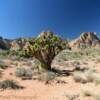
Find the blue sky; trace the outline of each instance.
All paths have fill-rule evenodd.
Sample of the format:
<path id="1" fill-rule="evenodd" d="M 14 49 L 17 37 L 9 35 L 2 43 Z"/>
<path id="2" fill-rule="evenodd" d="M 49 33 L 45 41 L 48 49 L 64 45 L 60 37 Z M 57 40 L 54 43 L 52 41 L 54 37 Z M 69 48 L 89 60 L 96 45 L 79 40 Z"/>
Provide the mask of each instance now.
<path id="1" fill-rule="evenodd" d="M 78 36 L 82 32 L 92 31 L 97 32 L 100 37 L 100 0 L 0 0 L 0 36 L 4 36 L 2 37 L 7 38 L 28 37 L 32 37 L 36 36 L 42 31 L 49 30 L 53 31 L 61 36 L 65 38 L 74 38 Z"/>

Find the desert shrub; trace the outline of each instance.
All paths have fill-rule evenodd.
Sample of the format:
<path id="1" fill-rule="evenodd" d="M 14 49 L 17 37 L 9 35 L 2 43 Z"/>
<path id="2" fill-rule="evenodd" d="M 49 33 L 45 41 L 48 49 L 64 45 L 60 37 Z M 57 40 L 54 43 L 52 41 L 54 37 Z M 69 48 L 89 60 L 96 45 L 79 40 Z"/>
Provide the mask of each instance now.
<path id="1" fill-rule="evenodd" d="M 79 95 L 78 93 L 74 93 L 70 92 L 67 93 L 66 91 L 64 94 L 66 97 L 67 98 L 69 99 L 67 100 L 74 100 L 78 99 Z"/>
<path id="2" fill-rule="evenodd" d="M 97 57 L 95 60 L 96 63 L 100 63 L 100 57 Z"/>
<path id="3" fill-rule="evenodd" d="M 84 83 L 88 82 L 88 80 L 85 74 L 80 71 L 77 71 L 73 73 L 73 77 L 76 82 L 79 82 Z"/>
<path id="4" fill-rule="evenodd" d="M 39 81 L 45 81 L 43 82 L 48 83 L 56 78 L 56 74 L 52 72 L 48 72 L 50 71 L 46 72 L 40 75 L 38 78 Z"/>
<path id="5" fill-rule="evenodd" d="M 31 70 L 23 68 L 17 68 L 15 72 L 15 75 L 18 77 L 23 77 L 32 78 L 33 74 Z"/>
<path id="6" fill-rule="evenodd" d="M 0 64 L 0 69 L 4 69 L 8 68 L 8 66 L 4 64 Z"/>
<path id="7" fill-rule="evenodd" d="M 87 78 L 89 82 L 95 82 L 96 84 L 100 84 L 100 74 L 96 72 L 96 70 L 92 68 L 90 70 L 89 68 L 86 72 L 85 70 L 85 73 L 84 73 Z"/>
<path id="8" fill-rule="evenodd" d="M 87 85 L 87 86 L 82 89 L 83 96 L 92 96 L 93 98 L 93 100 L 100 100 L 100 92 L 99 88 L 98 88 L 94 86 L 92 86 L 92 87 Z"/>
<path id="9" fill-rule="evenodd" d="M 88 69 L 84 71 L 76 71 L 73 73 L 73 77 L 75 81 L 84 83 L 89 82 L 95 82 L 96 84 L 100 84 L 100 74 L 95 71 L 95 69 L 91 69 L 93 68 L 89 69 Z"/>
<path id="10" fill-rule="evenodd" d="M 94 96 L 93 96 L 95 100 L 100 100 L 100 93 L 96 93 L 98 94 L 94 94 Z"/>
<path id="11" fill-rule="evenodd" d="M 26 76 L 25 75 L 26 70 L 23 68 L 17 68 L 15 72 L 15 75 L 18 77 Z"/>
<path id="12" fill-rule="evenodd" d="M 93 93 L 90 89 L 86 88 L 82 90 L 83 96 L 92 96 L 93 94 Z"/>
<path id="13" fill-rule="evenodd" d="M 37 59 L 34 58 L 33 62 L 32 60 L 31 63 L 32 66 L 31 67 L 32 70 L 38 70 L 38 72 L 41 68 L 41 62 Z"/>
<path id="14" fill-rule="evenodd" d="M 97 85 L 100 84 L 100 74 L 98 73 L 93 73 L 91 76 L 93 80 Z"/>
<path id="15" fill-rule="evenodd" d="M 84 73 L 87 79 L 87 82 L 93 82 L 93 80 L 92 73 L 89 74 L 87 71 L 86 73 Z"/>
<path id="16" fill-rule="evenodd" d="M 17 85 L 17 83 L 15 81 L 11 80 L 3 80 L 5 81 L 1 81 L 0 84 L 0 89 L 8 89 L 6 88 L 14 89 L 18 89 L 23 88 L 21 86 Z"/>

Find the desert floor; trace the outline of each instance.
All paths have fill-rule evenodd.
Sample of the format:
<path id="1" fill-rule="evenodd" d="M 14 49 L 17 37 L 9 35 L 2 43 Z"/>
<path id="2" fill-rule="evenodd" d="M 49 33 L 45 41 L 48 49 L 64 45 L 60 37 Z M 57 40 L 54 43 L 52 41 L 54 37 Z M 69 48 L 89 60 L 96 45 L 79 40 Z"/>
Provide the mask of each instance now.
<path id="1" fill-rule="evenodd" d="M 19 84 L 25 88 L 17 90 L 10 89 L 2 90 L 1 88 L 0 93 L 0 100 L 100 100 L 100 96 L 99 99 L 96 99 L 96 95 L 100 94 L 100 86 L 95 84 L 94 82 L 89 82 L 85 83 L 77 82 L 74 80 L 72 75 L 66 76 L 61 76 L 57 77 L 57 81 L 58 80 L 62 81 L 58 83 L 56 80 L 55 80 L 49 84 L 45 84 L 45 82 L 42 82 L 37 80 L 31 79 L 33 80 L 22 80 L 22 79 L 15 76 L 15 71 L 17 67 L 21 66 L 30 67 L 26 64 L 22 62 L 24 61 L 20 61 L 14 60 L 14 61 L 8 58 L 4 58 L 6 59 L 0 59 L 9 66 L 7 69 L 2 70 L 2 78 L 1 76 L 0 81 L 8 79 L 11 79 L 17 81 L 18 83 Z M 100 72 L 100 63 L 95 61 L 97 60 L 95 59 L 90 59 L 87 61 L 88 60 L 84 60 L 84 64 L 81 60 L 82 64 L 79 66 L 84 66 L 82 65 L 88 66 L 92 68 L 93 67 L 98 71 L 96 72 Z M 91 92 L 95 95 L 90 96 L 86 95 L 82 92 L 86 90 Z"/>

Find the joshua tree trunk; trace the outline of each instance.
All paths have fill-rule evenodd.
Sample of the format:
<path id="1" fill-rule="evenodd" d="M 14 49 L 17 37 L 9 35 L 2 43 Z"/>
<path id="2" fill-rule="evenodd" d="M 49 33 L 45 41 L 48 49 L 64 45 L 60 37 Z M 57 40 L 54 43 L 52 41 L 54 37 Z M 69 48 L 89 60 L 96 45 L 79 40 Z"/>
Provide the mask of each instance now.
<path id="1" fill-rule="evenodd" d="M 47 70 L 51 70 L 51 64 L 54 57 L 54 54 L 52 52 L 51 55 L 49 51 L 46 52 L 45 50 L 41 50 L 36 52 L 35 51 L 34 55 L 41 63 L 41 67 L 47 69 Z"/>

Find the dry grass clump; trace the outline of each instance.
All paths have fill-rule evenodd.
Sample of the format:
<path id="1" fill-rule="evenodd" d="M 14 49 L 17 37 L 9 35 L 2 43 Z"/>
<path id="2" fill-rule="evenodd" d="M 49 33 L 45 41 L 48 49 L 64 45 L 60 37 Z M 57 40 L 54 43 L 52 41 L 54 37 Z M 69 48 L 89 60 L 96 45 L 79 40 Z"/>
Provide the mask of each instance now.
<path id="1" fill-rule="evenodd" d="M 100 87 L 98 87 L 94 85 L 89 85 L 85 86 L 82 90 L 83 97 L 84 96 L 90 96 L 94 98 L 94 100 L 100 100 L 100 90 L 99 89 Z"/>
<path id="2" fill-rule="evenodd" d="M 100 74 L 98 73 L 93 73 L 91 76 L 96 85 L 99 85 L 100 83 Z"/>
<path id="3" fill-rule="evenodd" d="M 21 77 L 32 78 L 33 74 L 33 72 L 31 70 L 23 68 L 17 68 L 15 72 L 15 74 L 17 77 Z"/>
<path id="4" fill-rule="evenodd" d="M 100 63 L 100 57 L 96 57 L 95 61 L 96 63 Z"/>
<path id="5" fill-rule="evenodd" d="M 6 88 L 15 89 L 20 89 L 24 87 L 18 85 L 17 82 L 16 82 L 12 80 L 3 80 L 5 81 L 1 81 L 0 84 L 0 89 L 8 89 Z"/>
<path id="6" fill-rule="evenodd" d="M 73 77 L 76 82 L 86 83 L 88 81 L 86 75 L 83 75 L 85 74 L 80 71 L 77 71 L 73 73 Z"/>
<path id="7" fill-rule="evenodd" d="M 77 93 L 70 92 L 66 92 L 65 94 L 64 92 L 64 97 L 65 95 L 67 99 L 70 100 L 77 100 L 79 96 L 79 94 Z"/>
<path id="8" fill-rule="evenodd" d="M 88 80 L 97 84 L 100 84 L 100 73 L 98 73 L 93 69 L 89 69 L 86 73 L 86 78 L 87 76 Z"/>
<path id="9" fill-rule="evenodd" d="M 92 90 L 86 87 L 83 91 L 82 89 L 83 96 L 92 96 L 93 95 L 93 91 L 90 91 Z"/>
<path id="10" fill-rule="evenodd" d="M 76 71 L 73 73 L 73 77 L 76 82 L 86 83 L 89 82 L 93 82 L 95 80 L 94 75 L 95 72 L 96 74 L 95 70 L 91 69 L 89 69 L 85 71 Z"/>
<path id="11" fill-rule="evenodd" d="M 48 84 L 53 80 L 56 78 L 56 74 L 52 72 L 49 71 L 44 73 L 40 75 L 39 75 L 38 79 L 39 81 L 43 81 L 47 84 Z"/>
<path id="12" fill-rule="evenodd" d="M 95 94 L 94 97 L 95 100 L 100 100 L 100 90 L 99 93 Z"/>
<path id="13" fill-rule="evenodd" d="M 88 80 L 88 82 L 93 82 L 93 80 L 94 80 L 92 76 L 94 72 L 95 73 L 97 72 L 95 70 L 91 68 L 92 69 L 87 69 L 89 70 L 85 71 L 85 73 L 84 73 Z"/>

